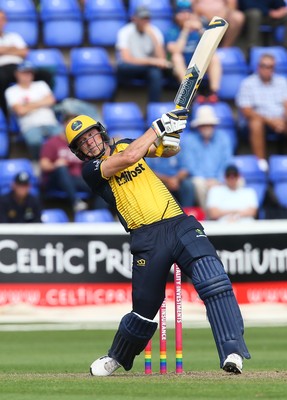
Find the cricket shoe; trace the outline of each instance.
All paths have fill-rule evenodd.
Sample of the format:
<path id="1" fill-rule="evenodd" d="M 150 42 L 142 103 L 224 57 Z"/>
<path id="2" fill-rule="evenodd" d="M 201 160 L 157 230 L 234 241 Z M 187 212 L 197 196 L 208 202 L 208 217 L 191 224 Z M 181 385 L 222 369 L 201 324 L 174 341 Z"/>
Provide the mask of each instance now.
<path id="1" fill-rule="evenodd" d="M 91 375 L 96 376 L 108 376 L 115 372 L 117 369 L 121 367 L 121 366 L 116 360 L 112 358 L 107 355 L 106 355 L 99 358 L 92 363 L 90 367 L 90 371 Z"/>
<path id="2" fill-rule="evenodd" d="M 237 374 L 242 373 L 243 364 L 243 360 L 241 356 L 237 354 L 233 353 L 229 355 L 228 356 L 224 362 L 223 366 L 223 370 L 224 370 L 227 372 L 229 372 Z"/>

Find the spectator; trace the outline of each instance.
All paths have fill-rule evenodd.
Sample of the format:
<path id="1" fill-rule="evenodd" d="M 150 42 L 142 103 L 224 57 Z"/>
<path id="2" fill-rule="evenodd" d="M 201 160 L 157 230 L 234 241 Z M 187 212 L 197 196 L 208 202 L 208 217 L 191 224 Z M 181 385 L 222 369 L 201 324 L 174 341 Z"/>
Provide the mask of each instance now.
<path id="1" fill-rule="evenodd" d="M 32 223 L 41 222 L 41 213 L 42 209 L 38 198 L 30 193 L 30 178 L 27 172 L 24 171 L 19 173 L 15 176 L 13 184 L 10 192 L 4 195 L 0 196 L 0 223 Z"/>
<path id="2" fill-rule="evenodd" d="M 195 190 L 195 196 L 197 205 L 204 209 L 206 204 L 206 195 L 209 189 L 215 185 L 221 184 L 223 180 L 225 167 L 229 164 L 233 153 L 231 141 L 225 133 L 217 127 L 218 120 L 211 105 L 201 105 L 198 108 L 194 119 L 191 124 L 193 131 L 189 134 L 182 135 L 182 144 L 183 162 L 191 177 Z"/>
<path id="3" fill-rule="evenodd" d="M 194 190 L 192 182 L 189 178 L 189 173 L 186 168 L 182 167 L 182 157 L 180 151 L 176 156 L 169 158 L 149 158 L 148 163 L 155 173 L 162 181 L 173 195 L 178 201 L 181 207 L 192 207 L 194 204 Z"/>
<path id="4" fill-rule="evenodd" d="M 240 176 L 238 168 L 234 165 L 229 165 L 225 171 L 225 184 L 213 187 L 208 191 L 206 206 L 208 219 L 232 222 L 239 221 L 246 221 L 255 219 L 256 217 L 259 205 L 257 195 L 253 188 L 242 187 L 240 181 Z"/>
<path id="5" fill-rule="evenodd" d="M 175 12 L 174 21 L 174 25 L 171 27 L 166 36 L 166 43 L 167 49 L 170 54 L 174 72 L 174 73 L 180 83 L 185 75 L 187 67 L 199 41 L 204 31 L 204 26 L 201 20 L 197 14 L 193 13 L 190 6 L 178 7 Z M 206 82 L 204 80 L 201 84 L 198 93 L 203 93 L 197 96 L 198 101 L 202 102 L 205 101 L 215 102 L 218 100 L 217 96 L 217 92 L 220 86 L 222 72 L 220 60 L 216 53 L 212 58 L 212 59 L 208 69 L 208 85 L 202 85 Z M 206 98 L 202 94 L 206 93 Z"/>
<path id="6" fill-rule="evenodd" d="M 58 121 L 52 107 L 56 101 L 54 95 L 46 82 L 42 81 L 34 81 L 34 67 L 30 62 L 25 61 L 17 66 L 16 75 L 16 84 L 6 89 L 5 94 L 8 106 L 11 111 L 16 114 L 18 124 L 28 147 L 32 159 L 38 160 L 39 156 L 39 150 L 42 143 L 43 139 L 53 135 L 57 135 L 62 130 L 62 126 Z"/>
<path id="7" fill-rule="evenodd" d="M 249 76 L 243 79 L 236 97 L 236 104 L 243 115 L 246 118 L 249 131 L 249 138 L 252 152 L 258 157 L 261 168 L 264 170 L 268 170 L 266 143 L 266 133 L 271 132 L 278 134 L 278 137 L 287 134 L 287 125 L 286 121 L 287 111 L 287 85 L 286 78 L 274 73 L 275 63 L 275 59 L 272 55 L 264 54 L 260 58 L 256 72 Z"/>
<path id="8" fill-rule="evenodd" d="M 81 174 L 82 170 L 82 162 L 68 149 L 64 129 L 64 127 L 59 134 L 50 138 L 43 143 L 40 153 L 40 163 L 41 177 L 43 192 L 51 190 L 60 190 L 66 193 L 68 200 L 74 211 L 78 211 L 86 209 L 88 205 L 86 202 L 78 198 L 78 192 L 85 192 L 88 194 L 92 193 L 83 179 Z M 69 115 L 65 115 L 64 120 L 64 126 L 75 116 Z M 105 207 L 96 207 L 100 209 Z"/>
<path id="9" fill-rule="evenodd" d="M 245 21 L 244 34 L 245 38 L 244 42 L 247 52 L 254 46 L 262 46 L 260 27 L 262 25 L 269 25 L 274 28 L 281 25 L 285 26 L 283 44 L 286 49 L 287 45 L 287 8 L 284 0 L 238 0 L 240 10 L 244 12 L 245 16 Z"/>
<path id="10" fill-rule="evenodd" d="M 145 6 L 139 6 L 136 11 L 131 21 L 119 30 L 116 43 L 117 57 L 117 70 L 119 83 L 124 83 L 133 79 L 144 79 L 147 81 L 148 95 L 148 102 L 160 102 L 162 90 L 164 79 L 164 72 L 171 68 L 171 63 L 166 58 L 166 54 L 164 44 L 164 38 L 160 30 L 150 23 L 150 12 Z"/>
<path id="11" fill-rule="evenodd" d="M 5 90 L 13 83 L 15 82 L 15 72 L 19 64 L 23 62 L 29 51 L 28 47 L 22 37 L 18 33 L 12 32 L 5 32 L 5 27 L 7 20 L 5 12 L 0 9 L 0 106 L 7 117 L 8 113 L 7 106 L 4 94 Z M 35 71 L 35 80 L 45 80 L 52 88 L 52 76 L 50 72 L 42 69 L 42 70 Z"/>
<path id="12" fill-rule="evenodd" d="M 192 0 L 192 8 L 195 13 L 202 18 L 203 17 L 208 23 L 215 15 L 223 18 L 229 22 L 229 26 L 222 40 L 221 45 L 223 47 L 230 47 L 236 45 L 236 41 L 240 35 L 245 19 L 244 13 L 238 9 L 237 4 L 237 0 Z"/>

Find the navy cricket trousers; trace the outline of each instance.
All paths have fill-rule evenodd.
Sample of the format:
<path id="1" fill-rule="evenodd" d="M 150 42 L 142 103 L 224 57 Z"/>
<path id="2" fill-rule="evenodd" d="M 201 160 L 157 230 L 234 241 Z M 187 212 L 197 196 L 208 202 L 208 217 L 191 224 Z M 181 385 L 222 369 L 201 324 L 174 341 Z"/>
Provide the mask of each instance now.
<path id="1" fill-rule="evenodd" d="M 133 311 L 146 318 L 154 319 L 165 297 L 165 288 L 169 272 L 173 263 L 177 263 L 183 273 L 191 279 L 192 273 L 192 262 L 204 256 L 213 256 L 218 257 L 215 249 L 205 234 L 202 225 L 192 216 L 185 215 L 182 215 L 141 227 L 131 232 L 131 252 L 133 256 L 132 289 L 132 293 Z"/>

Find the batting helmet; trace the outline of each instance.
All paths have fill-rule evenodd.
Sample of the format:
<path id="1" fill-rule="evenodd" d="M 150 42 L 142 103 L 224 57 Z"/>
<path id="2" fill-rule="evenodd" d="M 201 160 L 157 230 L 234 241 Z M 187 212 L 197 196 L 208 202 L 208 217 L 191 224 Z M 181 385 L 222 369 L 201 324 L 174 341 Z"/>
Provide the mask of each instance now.
<path id="1" fill-rule="evenodd" d="M 83 153 L 81 149 L 81 145 L 78 145 L 78 140 L 83 134 L 87 132 L 93 128 L 97 128 L 97 135 L 99 132 L 101 136 L 104 143 L 108 143 L 110 140 L 105 128 L 101 123 L 86 115 L 79 115 L 67 123 L 66 130 L 66 136 L 68 143 L 69 147 L 74 154 L 80 159 L 84 161 L 91 159 L 100 158 L 105 152 L 105 146 L 97 156 L 89 156 Z"/>

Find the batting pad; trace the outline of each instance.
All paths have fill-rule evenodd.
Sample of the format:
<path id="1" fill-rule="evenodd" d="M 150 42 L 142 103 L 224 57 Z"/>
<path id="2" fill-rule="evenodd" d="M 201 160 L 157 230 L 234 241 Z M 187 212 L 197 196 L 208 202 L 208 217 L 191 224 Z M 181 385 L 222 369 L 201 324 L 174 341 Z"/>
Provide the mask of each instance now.
<path id="1" fill-rule="evenodd" d="M 157 323 L 146 319 L 142 319 L 139 315 L 131 312 L 127 314 L 122 318 L 112 344 L 111 348 L 108 353 L 109 357 L 116 359 L 118 363 L 122 365 L 126 371 L 132 369 L 134 358 L 144 350 L 147 344 L 154 334 L 158 325 Z"/>
<path id="2" fill-rule="evenodd" d="M 206 306 L 207 314 L 216 344 L 220 360 L 220 367 L 222 367 L 225 360 L 229 354 L 234 353 L 238 354 L 248 359 L 251 357 L 246 346 L 243 336 L 244 332 L 244 325 L 240 310 L 232 289 L 231 283 L 226 273 L 220 260 L 215 257 L 204 257 L 194 262 L 192 272 L 192 281 L 196 290 Z"/>

